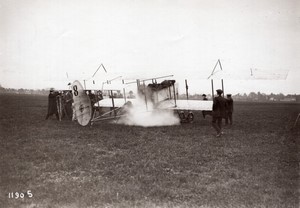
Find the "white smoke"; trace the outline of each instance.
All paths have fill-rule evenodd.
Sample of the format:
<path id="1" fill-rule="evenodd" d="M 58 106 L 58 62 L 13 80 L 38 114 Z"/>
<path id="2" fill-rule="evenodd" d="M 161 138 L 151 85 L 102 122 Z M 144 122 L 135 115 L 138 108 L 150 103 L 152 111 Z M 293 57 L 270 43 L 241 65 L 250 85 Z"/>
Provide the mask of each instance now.
<path id="1" fill-rule="evenodd" d="M 148 101 L 146 105 L 146 101 L 141 98 L 137 98 L 132 106 L 125 107 L 126 115 L 118 120 L 118 123 L 121 124 L 139 126 L 147 127 L 156 126 L 165 126 L 178 125 L 180 124 L 180 120 L 178 116 L 174 114 L 175 113 L 171 110 L 165 109 L 156 109 L 152 106 L 154 105 Z"/>

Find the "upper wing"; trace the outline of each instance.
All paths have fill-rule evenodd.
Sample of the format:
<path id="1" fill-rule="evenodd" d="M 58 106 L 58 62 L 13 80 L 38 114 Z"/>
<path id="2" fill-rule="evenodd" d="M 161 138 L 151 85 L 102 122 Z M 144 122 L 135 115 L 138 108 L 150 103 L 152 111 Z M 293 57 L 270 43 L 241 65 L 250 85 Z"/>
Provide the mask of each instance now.
<path id="1" fill-rule="evenodd" d="M 212 110 L 213 102 L 213 101 L 194 100 L 176 100 L 176 106 L 174 100 L 166 100 L 162 102 L 157 106 L 157 107 L 161 109 L 168 109 L 187 110 L 205 110 L 210 111 Z"/>

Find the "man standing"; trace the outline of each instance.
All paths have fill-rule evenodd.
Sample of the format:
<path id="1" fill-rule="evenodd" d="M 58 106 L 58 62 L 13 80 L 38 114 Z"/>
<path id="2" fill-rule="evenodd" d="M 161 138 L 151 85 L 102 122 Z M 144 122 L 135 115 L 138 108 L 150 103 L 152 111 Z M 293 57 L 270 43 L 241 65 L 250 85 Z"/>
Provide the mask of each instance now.
<path id="1" fill-rule="evenodd" d="M 213 128 L 217 131 L 217 137 L 219 137 L 223 134 L 222 129 L 222 118 L 226 118 L 227 100 L 221 96 L 223 92 L 221 89 L 217 89 L 219 90 L 216 90 L 218 96 L 214 98 L 213 102 L 212 123 Z"/>
<path id="2" fill-rule="evenodd" d="M 208 100 L 206 96 L 206 94 L 202 94 L 203 100 Z"/>
<path id="3" fill-rule="evenodd" d="M 48 98 L 48 112 L 46 116 L 46 120 L 51 116 L 54 114 L 55 114 L 57 119 L 59 120 L 58 110 L 57 109 L 57 105 L 56 98 L 58 94 L 58 92 L 55 92 L 53 88 L 51 88 L 50 91 Z"/>
<path id="4" fill-rule="evenodd" d="M 73 100 L 72 91 L 67 91 L 64 95 L 63 99 L 64 101 L 64 115 L 66 115 L 70 120 L 72 117 L 72 113 L 73 115 L 72 109 L 73 111 L 72 106 Z"/>
<path id="5" fill-rule="evenodd" d="M 227 115 L 225 120 L 225 124 L 228 125 L 228 121 L 229 119 L 229 124 L 232 125 L 232 121 L 233 107 L 233 100 L 231 96 L 231 94 L 227 94 Z"/>

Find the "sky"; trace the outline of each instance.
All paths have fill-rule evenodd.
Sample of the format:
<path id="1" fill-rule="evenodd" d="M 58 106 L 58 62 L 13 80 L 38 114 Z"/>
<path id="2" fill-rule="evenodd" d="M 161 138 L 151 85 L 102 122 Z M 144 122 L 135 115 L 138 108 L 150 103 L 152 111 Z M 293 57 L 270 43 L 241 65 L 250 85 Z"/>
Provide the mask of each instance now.
<path id="1" fill-rule="evenodd" d="M 104 81 L 119 76 L 126 80 L 143 79 L 168 75 L 174 75 L 180 92 L 184 93 L 184 79 L 188 80 L 190 93 L 211 93 L 211 81 L 208 79 L 218 59 L 222 62 L 222 70 L 228 75 L 224 79 L 225 91 L 232 94 L 254 92 L 294 94 L 300 94 L 300 4 L 298 0 L 155 0 L 84 0 L 0 0 L 0 83 L 3 87 L 39 89 L 53 87 L 57 89 L 66 89 L 68 83 L 76 79 L 81 81 L 86 80 L 87 87 L 94 88 L 101 88 Z M 254 73 L 265 74 L 257 79 L 250 78 L 251 68 Z M 221 87 L 219 77 L 214 79 L 215 89 Z M 107 73 L 101 67 L 92 79 L 92 76 L 101 63 L 105 66 Z M 220 68 L 218 64 L 215 71 L 219 72 Z M 273 74 L 280 74 L 279 78 Z M 96 84 L 92 84 L 93 79 Z"/>

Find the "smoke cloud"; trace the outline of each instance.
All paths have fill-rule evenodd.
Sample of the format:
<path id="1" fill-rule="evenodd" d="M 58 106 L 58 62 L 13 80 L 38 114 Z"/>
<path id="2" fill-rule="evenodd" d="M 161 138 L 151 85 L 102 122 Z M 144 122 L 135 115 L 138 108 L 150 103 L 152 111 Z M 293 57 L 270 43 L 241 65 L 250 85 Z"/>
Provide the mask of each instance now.
<path id="1" fill-rule="evenodd" d="M 131 105 L 129 105 L 125 107 L 126 115 L 118 120 L 118 123 L 121 124 L 139 126 L 147 127 L 160 126 L 165 126 L 178 125 L 180 124 L 180 120 L 177 115 L 176 116 L 172 110 L 167 110 L 155 109 L 153 105 L 153 104 L 148 101 L 146 105 L 146 102 L 140 97 L 135 100 L 135 102 Z"/>

